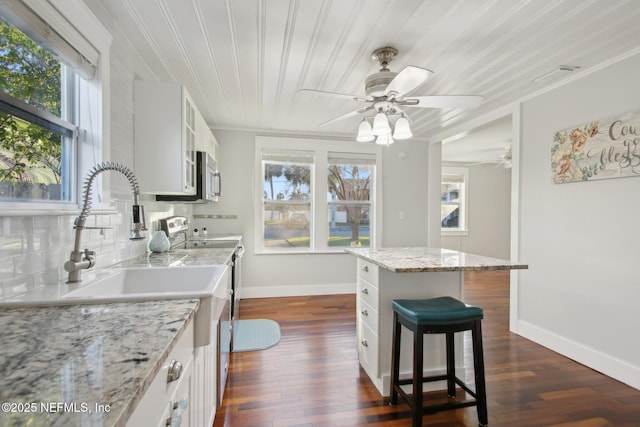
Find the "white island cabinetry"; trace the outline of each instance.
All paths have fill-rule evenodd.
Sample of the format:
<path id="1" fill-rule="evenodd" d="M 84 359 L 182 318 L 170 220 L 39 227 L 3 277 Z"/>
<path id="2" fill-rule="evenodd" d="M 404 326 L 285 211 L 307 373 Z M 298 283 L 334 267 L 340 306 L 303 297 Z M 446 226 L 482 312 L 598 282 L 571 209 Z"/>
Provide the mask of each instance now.
<path id="1" fill-rule="evenodd" d="M 464 271 L 526 269 L 526 265 L 503 260 L 439 248 L 412 247 L 408 248 L 384 248 L 376 249 L 352 248 L 345 250 L 357 257 L 357 339 L 359 362 L 382 395 L 389 395 L 390 388 L 391 350 L 393 319 L 392 300 L 397 299 L 423 299 L 444 296 L 450 296 L 464 301 Z M 441 374 L 446 370 L 444 336 L 440 335 L 424 336 L 424 363 L 425 375 Z M 402 333 L 400 369 L 400 377 L 412 373 L 412 333 Z M 456 365 L 460 375 L 464 375 L 462 335 L 456 334 Z"/>

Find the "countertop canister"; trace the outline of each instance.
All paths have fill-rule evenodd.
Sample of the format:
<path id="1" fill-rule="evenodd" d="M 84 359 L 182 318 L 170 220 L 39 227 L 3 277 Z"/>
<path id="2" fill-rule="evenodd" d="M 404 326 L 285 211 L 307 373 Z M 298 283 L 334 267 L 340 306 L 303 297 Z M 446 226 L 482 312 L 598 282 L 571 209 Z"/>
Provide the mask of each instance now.
<path id="1" fill-rule="evenodd" d="M 170 248 L 170 242 L 165 232 L 161 230 L 159 231 L 155 231 L 149 243 L 149 249 L 153 252 L 167 252 Z"/>

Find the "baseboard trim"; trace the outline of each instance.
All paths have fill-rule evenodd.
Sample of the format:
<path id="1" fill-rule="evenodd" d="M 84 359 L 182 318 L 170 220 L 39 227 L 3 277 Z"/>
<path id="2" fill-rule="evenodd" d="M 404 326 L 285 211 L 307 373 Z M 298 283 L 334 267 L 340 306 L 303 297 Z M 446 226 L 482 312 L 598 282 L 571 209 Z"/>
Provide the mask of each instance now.
<path id="1" fill-rule="evenodd" d="M 339 283 L 337 284 L 296 285 L 280 286 L 243 286 L 240 294 L 240 298 L 260 298 L 283 297 L 319 295 L 352 294 L 356 293 L 356 283 Z"/>
<path id="2" fill-rule="evenodd" d="M 518 334 L 556 352 L 617 380 L 622 382 L 636 389 L 640 390 L 640 367 L 631 364 L 592 348 L 566 338 L 521 320 L 518 320 Z"/>

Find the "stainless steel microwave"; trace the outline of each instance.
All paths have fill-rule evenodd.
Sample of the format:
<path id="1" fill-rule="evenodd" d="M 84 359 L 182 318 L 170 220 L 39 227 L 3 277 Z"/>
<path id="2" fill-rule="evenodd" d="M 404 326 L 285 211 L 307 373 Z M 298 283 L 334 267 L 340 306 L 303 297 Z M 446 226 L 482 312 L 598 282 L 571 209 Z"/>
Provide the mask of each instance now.
<path id="1" fill-rule="evenodd" d="M 156 201 L 174 201 L 198 203 L 217 202 L 221 194 L 221 177 L 217 167 L 217 163 L 210 154 L 202 151 L 196 151 L 196 194 L 192 195 L 156 195 Z"/>

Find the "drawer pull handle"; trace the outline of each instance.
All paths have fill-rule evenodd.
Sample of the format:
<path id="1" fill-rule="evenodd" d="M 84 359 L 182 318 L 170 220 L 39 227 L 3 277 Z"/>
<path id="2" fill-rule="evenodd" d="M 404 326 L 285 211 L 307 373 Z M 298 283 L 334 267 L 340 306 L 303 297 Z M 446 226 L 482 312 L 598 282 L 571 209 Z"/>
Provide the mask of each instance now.
<path id="1" fill-rule="evenodd" d="M 362 341 L 361 339 L 361 343 L 364 347 L 368 347 L 368 343 L 367 339 L 363 339 Z"/>
<path id="2" fill-rule="evenodd" d="M 369 292 L 368 293 L 368 288 L 363 288 L 361 291 L 362 294 L 368 294 Z"/>
<path id="3" fill-rule="evenodd" d="M 368 311 L 366 308 L 361 311 L 361 312 L 364 316 L 368 316 Z"/>
<path id="4" fill-rule="evenodd" d="M 167 383 L 169 383 L 178 380 L 180 377 L 183 366 L 182 365 L 179 361 L 173 360 L 172 360 L 169 365 L 167 377 Z"/>
<path id="5" fill-rule="evenodd" d="M 365 266 L 361 269 L 365 272 L 368 272 L 369 270 L 368 266 Z"/>

